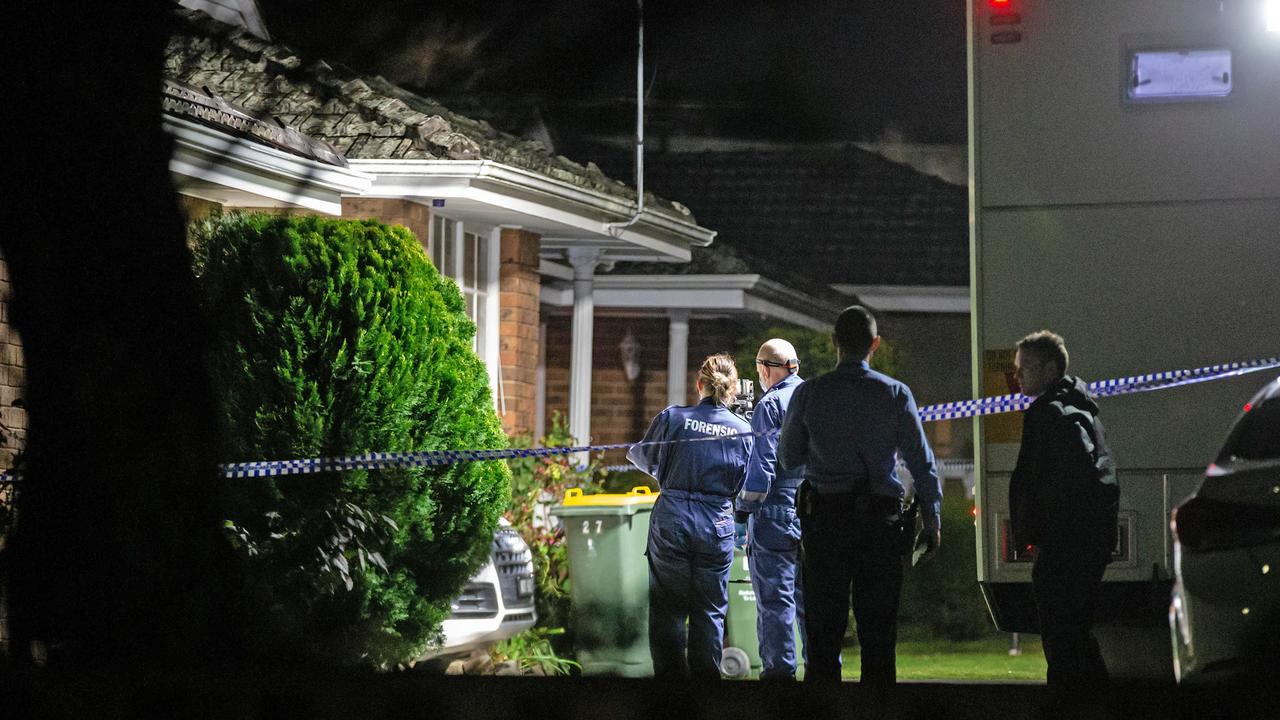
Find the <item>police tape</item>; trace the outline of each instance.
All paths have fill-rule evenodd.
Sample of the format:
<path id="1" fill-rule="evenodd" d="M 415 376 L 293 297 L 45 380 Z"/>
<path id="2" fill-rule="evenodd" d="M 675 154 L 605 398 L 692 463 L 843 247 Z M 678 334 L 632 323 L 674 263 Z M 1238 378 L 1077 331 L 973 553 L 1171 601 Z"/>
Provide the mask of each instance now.
<path id="1" fill-rule="evenodd" d="M 1225 378 L 1280 367 L 1280 356 L 1262 359 L 1215 365 L 1198 368 L 1174 370 L 1093 382 L 1088 386 L 1091 393 L 1098 398 L 1158 390 Z M 1030 405 L 1033 399 L 1018 393 L 924 406 L 918 409 L 922 422 L 958 419 L 983 415 L 1021 411 Z"/>
<path id="2" fill-rule="evenodd" d="M 221 475 L 228 479 L 255 478 L 363 470 L 407 469 L 448 465 L 462 462 L 536 458 L 692 442 L 713 442 L 727 439 L 778 434 L 778 430 L 709 436 L 701 438 L 555 447 L 461 450 L 432 450 L 401 452 L 377 452 L 338 457 L 228 463 L 219 466 Z M 1191 369 L 1166 371 L 1090 383 L 1089 388 L 1095 397 L 1107 397 L 1159 390 L 1240 375 L 1280 367 L 1280 356 L 1265 359 L 1223 364 Z M 922 423 L 958 419 L 1024 410 L 1034 400 L 1019 393 L 919 407 Z M 21 477 L 16 473 L 0 473 L 0 484 L 12 484 Z"/>

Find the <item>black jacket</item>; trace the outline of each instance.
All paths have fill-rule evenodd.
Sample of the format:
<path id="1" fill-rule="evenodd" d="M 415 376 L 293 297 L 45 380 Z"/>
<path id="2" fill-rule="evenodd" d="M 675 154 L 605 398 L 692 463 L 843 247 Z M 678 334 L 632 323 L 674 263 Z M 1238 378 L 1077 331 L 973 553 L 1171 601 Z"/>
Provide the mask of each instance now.
<path id="1" fill-rule="evenodd" d="M 1061 379 L 1033 402 L 1024 413 L 1022 442 L 1016 466 L 1010 482 L 1009 497 L 1014 539 L 1019 544 L 1082 549 L 1113 546 L 1115 539 L 1119 492 L 1115 469 L 1098 414 L 1099 409 L 1082 380 L 1068 376 Z"/>

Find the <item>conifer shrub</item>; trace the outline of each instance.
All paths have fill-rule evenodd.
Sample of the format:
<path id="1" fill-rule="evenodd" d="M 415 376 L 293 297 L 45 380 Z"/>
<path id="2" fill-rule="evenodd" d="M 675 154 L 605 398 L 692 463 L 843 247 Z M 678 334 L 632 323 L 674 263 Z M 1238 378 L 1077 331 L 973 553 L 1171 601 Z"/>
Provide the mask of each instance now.
<path id="1" fill-rule="evenodd" d="M 209 368 L 220 398 L 222 420 L 221 455 L 225 462 L 340 456 L 372 452 L 505 447 L 506 441 L 491 403 L 486 370 L 471 348 L 475 331 L 457 287 L 437 272 L 410 230 L 377 222 L 235 213 L 210 217 L 191 226 L 202 303 L 217 332 Z M 502 461 L 399 470 L 357 471 L 223 481 L 228 534 L 244 556 L 249 591 L 271 641 L 322 661 L 387 667 L 414 659 L 436 638 L 451 601 L 485 558 L 500 514 L 510 502 L 509 471 Z"/>

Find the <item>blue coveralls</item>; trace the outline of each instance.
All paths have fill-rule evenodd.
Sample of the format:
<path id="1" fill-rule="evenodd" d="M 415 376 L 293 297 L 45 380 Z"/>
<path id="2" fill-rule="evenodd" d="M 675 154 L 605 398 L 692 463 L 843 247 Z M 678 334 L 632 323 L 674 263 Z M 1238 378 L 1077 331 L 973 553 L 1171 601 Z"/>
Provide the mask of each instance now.
<path id="1" fill-rule="evenodd" d="M 801 530 L 796 511 L 796 492 L 804 478 L 803 465 L 787 472 L 779 465 L 776 454 L 780 430 L 794 391 L 804 381 L 797 375 L 789 375 L 774 385 L 760 397 L 751 420 L 751 429 L 764 434 L 756 438 L 748 464 L 745 483 L 736 503 L 737 511 L 750 513 L 748 532 L 748 561 L 751 580 L 757 603 L 757 627 L 763 679 L 794 678 L 797 665 L 795 641 L 795 622 L 804 631 L 803 595 L 801 591 L 799 557 Z"/>
<path id="2" fill-rule="evenodd" d="M 719 678 L 734 530 L 731 502 L 742 485 L 752 445 L 751 436 L 714 440 L 708 438 L 751 432 L 749 424 L 709 398 L 695 406 L 670 406 L 653 419 L 644 441 L 701 440 L 663 445 L 640 445 L 632 448 L 627 459 L 660 482 L 660 493 L 651 515 L 647 549 L 649 569 L 649 637 L 655 677 L 685 677 Z"/>

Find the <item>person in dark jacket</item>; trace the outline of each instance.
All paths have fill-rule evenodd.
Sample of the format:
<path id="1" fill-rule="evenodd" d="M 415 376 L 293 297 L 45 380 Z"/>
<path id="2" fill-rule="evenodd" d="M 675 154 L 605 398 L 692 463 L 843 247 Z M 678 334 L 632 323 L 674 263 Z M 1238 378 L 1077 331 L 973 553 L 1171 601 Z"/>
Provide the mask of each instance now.
<path id="1" fill-rule="evenodd" d="M 1066 375 L 1069 358 L 1063 338 L 1047 330 L 1030 334 L 1017 344 L 1015 370 L 1023 395 L 1035 398 L 1024 414 L 1021 448 L 1010 483 L 1010 506 L 1015 542 L 1036 548 L 1031 584 L 1039 618 L 1049 687 L 1078 686 L 1106 681 L 1107 671 L 1091 629 L 1102 577 L 1114 544 L 1118 493 L 1115 470 L 1098 415 L 1099 408 L 1082 380 Z"/>
<path id="2" fill-rule="evenodd" d="M 901 589 L 914 528 L 907 529 L 902 504 L 905 490 L 896 470 L 898 453 L 911 471 L 924 525 L 921 541 L 927 559 L 934 557 L 940 542 L 939 512 L 942 494 L 933 454 L 925 437 L 913 395 L 906 385 L 868 367 L 880 341 L 874 316 L 863 306 L 850 306 L 838 317 L 833 338 L 839 354 L 837 369 L 799 385 L 792 396 L 779 443 L 778 458 L 788 473 L 804 466 L 799 500 L 807 651 L 805 682 L 839 682 L 841 678 L 841 647 L 852 605 L 860 646 L 863 684 L 891 684 L 896 682 L 896 631 Z"/>
<path id="3" fill-rule="evenodd" d="M 647 553 L 649 568 L 649 643 L 656 678 L 685 677 L 719 679 L 728 596 L 728 582 L 734 547 L 733 500 L 743 485 L 752 445 L 751 426 L 727 408 L 737 395 L 738 375 L 732 358 L 724 353 L 707 357 L 699 370 L 696 385 L 701 401 L 695 406 L 670 406 L 654 418 L 642 442 L 628 451 L 628 460 L 658 481 L 661 490 L 650 517 Z"/>

